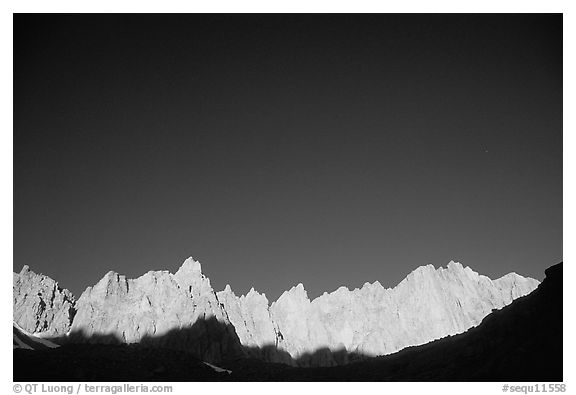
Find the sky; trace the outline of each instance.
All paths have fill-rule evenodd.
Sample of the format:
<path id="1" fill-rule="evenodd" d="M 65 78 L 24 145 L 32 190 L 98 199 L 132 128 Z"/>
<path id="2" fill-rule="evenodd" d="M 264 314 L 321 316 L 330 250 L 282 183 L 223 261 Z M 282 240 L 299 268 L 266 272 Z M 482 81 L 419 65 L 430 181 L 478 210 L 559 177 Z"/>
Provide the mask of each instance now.
<path id="1" fill-rule="evenodd" d="M 48 275 L 78 296 L 111 269 L 133 279 L 151 270 L 175 271 L 188 256 L 198 259 L 216 291 L 228 284 L 239 295 L 253 287 L 274 300 L 284 291 L 302 282 L 311 298 L 344 285 L 352 289 L 377 280 L 391 288 L 418 266 L 429 264 L 439 267 L 454 259 L 493 279 L 511 271 L 542 280 L 546 268 L 562 260 L 562 15 L 440 15 L 263 15 L 14 15 L 14 272 L 27 265 L 34 271 Z"/>

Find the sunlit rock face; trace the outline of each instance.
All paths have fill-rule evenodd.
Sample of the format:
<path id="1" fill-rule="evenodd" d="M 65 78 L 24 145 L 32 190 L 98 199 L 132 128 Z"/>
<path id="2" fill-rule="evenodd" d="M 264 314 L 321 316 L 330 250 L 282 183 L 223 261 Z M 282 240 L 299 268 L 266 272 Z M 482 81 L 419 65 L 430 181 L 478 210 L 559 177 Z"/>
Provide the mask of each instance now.
<path id="1" fill-rule="evenodd" d="M 429 265 L 417 268 L 394 288 L 385 288 L 377 281 L 353 290 L 343 287 L 310 300 L 303 285 L 299 284 L 284 293 L 272 304 L 265 296 L 253 289 L 246 295 L 237 296 L 229 286 L 215 294 L 209 279 L 202 274 L 200 263 L 189 257 L 175 274 L 164 271 L 151 271 L 133 280 L 110 270 L 97 284 L 86 289 L 76 303 L 69 291 L 61 289 L 53 279 L 31 272 L 26 265 L 19 274 L 14 274 L 14 322 L 29 333 L 42 333 L 56 337 L 68 334 L 67 341 L 101 343 L 141 343 L 185 350 L 208 362 L 245 356 L 303 366 L 328 366 L 344 364 L 363 357 L 389 354 L 410 346 L 426 343 L 439 338 L 463 332 L 476 325 L 494 309 L 499 309 L 535 289 L 540 282 L 511 273 L 493 281 L 456 262 L 450 262 L 446 268 Z"/>
<path id="2" fill-rule="evenodd" d="M 26 331 L 30 333 L 40 334 L 44 336 L 59 336 L 64 335 L 69 331 L 75 311 L 74 306 L 75 302 L 72 294 L 66 289 L 60 288 L 57 282 L 46 276 L 34 273 L 26 264 L 19 273 L 13 273 L 13 322 Z"/>
<path id="3" fill-rule="evenodd" d="M 265 318 L 266 309 L 263 303 L 255 314 L 251 308 L 245 308 L 246 297 L 230 297 L 225 300 L 225 307 L 236 312 L 229 317 L 237 329 L 244 322 L 254 322 L 244 326 L 241 340 L 261 345 L 267 341 L 288 353 L 296 363 L 306 366 L 325 366 L 345 363 L 351 358 L 389 354 L 409 346 L 423 344 L 439 338 L 463 332 L 476 325 L 494 309 L 500 309 L 516 298 L 527 294 L 538 286 L 539 281 L 512 273 L 494 281 L 473 271 L 457 262 L 450 262 L 447 267 L 435 269 L 432 265 L 419 267 L 394 288 L 385 288 L 379 283 L 367 283 L 360 289 L 350 290 L 343 287 L 310 301 L 302 284 L 284 292 L 276 302 L 272 303 L 268 311 L 271 322 L 260 319 L 252 321 L 254 314 Z M 272 340 L 272 328 L 277 338 Z"/>
<path id="4" fill-rule="evenodd" d="M 107 273 L 95 286 L 87 288 L 77 302 L 77 313 L 71 328 L 71 337 L 73 341 L 86 341 L 96 343 L 146 343 L 189 351 L 205 361 L 218 362 L 225 357 L 232 357 L 242 354 L 240 342 L 223 308 L 219 303 L 209 281 L 201 272 L 200 263 L 190 257 L 174 275 L 166 271 L 151 271 L 136 279 L 129 279 L 114 272 Z"/>
<path id="5" fill-rule="evenodd" d="M 238 335 L 241 341 L 244 346 L 257 348 L 269 345 L 275 345 L 276 339 L 276 333 L 269 312 L 269 304 L 265 295 L 259 293 L 253 289 L 246 295 L 238 297 L 232 291 L 228 285 L 224 290 L 217 293 L 218 298 L 225 308 L 230 319 L 236 323 L 235 328 Z M 245 316 L 248 320 L 243 320 Z"/>
<path id="6" fill-rule="evenodd" d="M 217 297 L 225 309 L 247 354 L 252 357 L 263 359 L 268 361 L 288 363 L 289 364 L 293 362 L 290 354 L 282 352 L 278 347 L 278 344 L 280 336 L 270 315 L 269 302 L 265 295 L 259 293 L 252 288 L 247 295 L 236 296 L 228 284 L 224 290 L 217 293 Z"/>

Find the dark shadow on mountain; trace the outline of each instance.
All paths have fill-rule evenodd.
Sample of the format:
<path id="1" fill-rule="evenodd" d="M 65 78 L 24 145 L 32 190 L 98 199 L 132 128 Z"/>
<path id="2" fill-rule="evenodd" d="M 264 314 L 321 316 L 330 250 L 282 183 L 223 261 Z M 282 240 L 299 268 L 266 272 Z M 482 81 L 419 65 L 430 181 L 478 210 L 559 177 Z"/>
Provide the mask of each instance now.
<path id="1" fill-rule="evenodd" d="M 341 350 L 320 349 L 296 359 L 273 345 L 257 348 L 241 346 L 233 326 L 220 322 L 213 317 L 199 320 L 189 327 L 177 328 L 158 336 L 146 336 L 137 344 L 124 344 L 123 339 L 113 335 L 87 335 L 76 332 L 65 338 L 49 339 L 60 344 L 60 348 L 31 350 L 14 349 L 14 381 L 562 381 L 562 345 L 562 263 L 546 269 L 546 278 L 534 292 L 485 317 L 480 325 L 462 334 L 451 336 L 420 346 L 410 347 L 393 354 L 374 358 Z M 233 372 L 218 372 L 203 362 L 208 362 Z"/>
<path id="2" fill-rule="evenodd" d="M 237 376 L 217 372 L 204 362 L 226 369 L 235 370 L 242 369 L 244 379 L 253 378 L 256 382 L 261 375 L 271 380 L 279 371 L 297 366 L 312 366 L 317 365 L 332 366 L 366 358 L 358 354 L 348 353 L 344 350 L 333 351 L 323 348 L 294 360 L 290 354 L 271 345 L 260 347 L 246 347 L 241 345 L 233 326 L 219 321 L 213 317 L 197 320 L 192 326 L 173 329 L 161 335 L 143 336 L 139 343 L 126 344 L 122 338 L 114 334 L 93 334 L 89 336 L 82 332 L 73 332 L 69 336 L 46 339 L 61 346 L 53 349 L 44 347 L 33 350 L 14 349 L 14 381 L 222 381 L 237 380 Z M 18 331 L 18 335 L 25 344 L 33 344 L 30 338 Z"/>

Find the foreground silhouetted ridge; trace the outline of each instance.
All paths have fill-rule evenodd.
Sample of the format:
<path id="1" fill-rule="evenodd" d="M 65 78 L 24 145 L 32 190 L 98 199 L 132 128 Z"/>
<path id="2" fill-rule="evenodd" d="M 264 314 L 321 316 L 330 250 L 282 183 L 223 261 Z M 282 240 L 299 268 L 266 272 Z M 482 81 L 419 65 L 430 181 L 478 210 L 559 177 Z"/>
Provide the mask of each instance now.
<path id="1" fill-rule="evenodd" d="M 394 354 L 373 358 L 369 358 L 342 366 L 310 368 L 295 367 L 242 356 L 223 361 L 221 366 L 232 370 L 232 374 L 216 372 L 191 353 L 171 348 L 170 343 L 189 336 L 197 336 L 197 332 L 209 328 L 225 331 L 230 328 L 213 317 L 201 320 L 188 328 L 176 329 L 160 336 L 145 337 L 140 344 L 120 344 L 121 339 L 108 336 L 104 340 L 112 344 L 83 343 L 79 344 L 65 344 L 60 347 L 32 350 L 19 348 L 14 350 L 14 381 L 21 381 L 231 381 L 473 381 L 562 381 L 562 308 L 563 304 L 562 263 L 546 269 L 546 278 L 535 291 L 490 314 L 482 320 L 481 324 L 461 334 L 446 337 L 421 346 L 410 347 Z M 19 329 L 15 329 L 15 337 L 30 337 Z M 243 346 L 243 355 L 249 355 L 255 351 Z M 156 346 L 154 342 L 168 346 Z"/>

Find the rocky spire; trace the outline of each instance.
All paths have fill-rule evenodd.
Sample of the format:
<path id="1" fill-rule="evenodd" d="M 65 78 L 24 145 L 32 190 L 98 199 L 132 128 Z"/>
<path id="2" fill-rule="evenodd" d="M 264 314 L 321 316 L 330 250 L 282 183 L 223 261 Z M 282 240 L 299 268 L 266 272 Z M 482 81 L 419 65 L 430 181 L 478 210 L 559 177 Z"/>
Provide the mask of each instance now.
<path id="1" fill-rule="evenodd" d="M 30 333 L 41 333 L 46 336 L 58 337 L 64 335 L 68 332 L 75 313 L 75 299 L 69 290 L 60 288 L 57 282 L 47 276 L 32 272 L 28 265 L 24 265 L 19 273 L 13 273 L 13 321 L 20 327 Z"/>

